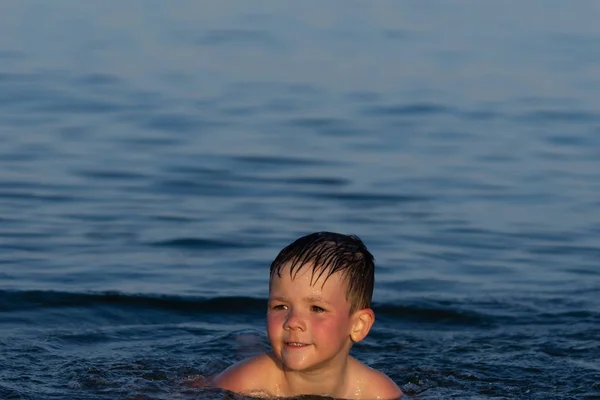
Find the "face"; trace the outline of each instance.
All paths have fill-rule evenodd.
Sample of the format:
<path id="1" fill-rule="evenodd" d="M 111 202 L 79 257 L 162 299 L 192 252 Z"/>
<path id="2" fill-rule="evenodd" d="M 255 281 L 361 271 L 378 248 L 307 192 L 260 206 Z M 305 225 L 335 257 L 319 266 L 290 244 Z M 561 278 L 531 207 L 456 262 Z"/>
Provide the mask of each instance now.
<path id="1" fill-rule="evenodd" d="M 267 321 L 267 330 L 274 354 L 287 370 L 300 371 L 317 370 L 330 364 L 344 363 L 352 343 L 350 338 L 352 319 L 350 315 L 350 305 L 346 298 L 346 284 L 340 273 L 333 274 L 326 281 L 324 276 L 311 283 L 312 265 L 305 265 L 294 278 L 290 277 L 289 266 L 283 269 L 279 278 L 276 274 L 271 280 Z"/>

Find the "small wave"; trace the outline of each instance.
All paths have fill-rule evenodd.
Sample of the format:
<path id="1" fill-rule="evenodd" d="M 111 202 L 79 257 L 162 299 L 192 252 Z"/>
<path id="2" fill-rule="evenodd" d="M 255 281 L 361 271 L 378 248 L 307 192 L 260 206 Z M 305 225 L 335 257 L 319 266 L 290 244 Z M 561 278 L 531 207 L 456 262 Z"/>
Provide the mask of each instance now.
<path id="1" fill-rule="evenodd" d="M 378 317 L 408 320 L 417 322 L 454 324 L 467 325 L 492 325 L 492 318 L 488 316 L 472 311 L 468 311 L 455 308 L 451 308 L 440 305 L 398 305 L 386 303 L 375 307 L 375 311 Z"/>
<path id="2" fill-rule="evenodd" d="M 85 178 L 116 181 L 117 180 L 121 181 L 124 180 L 132 181 L 136 181 L 144 179 L 148 177 L 148 175 L 140 173 L 138 173 L 106 168 L 108 169 L 89 169 L 74 171 L 75 174 L 81 176 Z"/>
<path id="3" fill-rule="evenodd" d="M 377 193 L 373 194 L 357 193 L 334 193 L 328 192 L 326 193 L 320 192 L 308 193 L 305 195 L 316 198 L 327 200 L 338 200 L 350 204 L 354 204 L 362 206 L 390 205 L 394 205 L 406 203 L 421 202 L 431 201 L 429 197 L 416 195 L 404 195 Z"/>
<path id="4" fill-rule="evenodd" d="M 162 132 L 184 132 L 193 133 L 206 128 L 221 125 L 217 122 L 205 121 L 197 117 L 186 114 L 163 114 L 161 115 L 154 115 L 146 118 L 140 121 L 140 125 L 149 129 Z M 180 142 L 179 138 L 175 139 L 172 138 L 164 139 L 168 144 L 176 144 Z M 138 138 L 137 142 L 147 142 L 147 138 Z M 159 145 L 163 145 L 165 143 L 159 143 Z"/>
<path id="5" fill-rule="evenodd" d="M 87 88 L 91 86 L 97 87 L 100 86 L 114 86 L 119 85 L 124 83 L 121 78 L 115 75 L 106 73 L 93 73 L 91 74 L 85 74 L 81 76 L 74 79 L 74 82 L 83 86 Z"/>
<path id="6" fill-rule="evenodd" d="M 23 393 L 21 393 L 16 389 L 9 387 L 5 386 L 4 382 L 3 384 L 0 384 L 0 398 L 5 399 L 17 399 L 30 398 L 28 397 L 24 397 Z"/>
<path id="7" fill-rule="evenodd" d="M 168 247 L 195 250 L 210 250 L 233 249 L 244 248 L 251 247 L 247 244 L 238 242 L 209 239 L 193 238 L 178 238 L 174 239 L 149 243 L 151 246 L 162 247 Z"/>
<path id="8" fill-rule="evenodd" d="M 593 122 L 598 120 L 598 115 L 590 112 L 573 110 L 539 110 L 521 115 L 518 119 L 533 122 L 557 122 L 584 123 Z"/>
<path id="9" fill-rule="evenodd" d="M 366 108 L 363 113 L 366 115 L 383 116 L 419 116 L 434 115 L 448 113 L 451 111 L 448 107 L 442 105 L 430 103 L 415 103 L 411 104 L 392 106 L 378 106 Z"/>
<path id="10" fill-rule="evenodd" d="M 597 259 L 600 258 L 600 249 L 591 246 L 577 245 L 560 245 L 552 244 L 554 245 L 542 246 L 538 246 L 530 249 L 529 251 L 535 254 L 554 255 L 571 255 L 588 256 L 591 258 Z"/>
<path id="11" fill-rule="evenodd" d="M 78 197 L 67 195 L 51 194 L 43 193 L 36 193 L 17 191 L 0 191 L 0 198 L 6 199 L 17 200 L 29 201 L 44 202 L 74 202 L 80 199 L 76 198 Z"/>
<path id="12" fill-rule="evenodd" d="M 591 146 L 595 145 L 587 138 L 583 137 L 564 135 L 554 135 L 546 138 L 546 141 L 550 144 L 558 146 L 573 147 Z"/>
<path id="13" fill-rule="evenodd" d="M 231 158 L 234 160 L 245 164 L 254 165 L 259 165 L 281 167 L 315 166 L 329 164 L 331 163 L 320 160 L 311 159 L 304 157 L 290 157 L 268 156 L 260 156 L 236 156 Z"/>
<path id="14" fill-rule="evenodd" d="M 246 313 L 260 311 L 264 311 L 266 306 L 266 299 L 247 297 L 217 297 L 213 298 L 197 297 L 187 297 L 163 295 L 138 295 L 115 292 L 87 293 L 78 293 L 51 291 L 16 291 L 0 290 L 0 312 L 9 312 L 30 309 L 59 308 L 64 307 L 91 307 L 103 305 L 133 308 L 170 310 L 174 311 L 212 313 Z"/>
<path id="15" fill-rule="evenodd" d="M 315 186 L 321 186 L 330 187 L 334 186 L 338 187 L 347 186 L 352 182 L 348 179 L 341 178 L 335 177 L 331 177 L 324 176 L 320 177 L 294 177 L 283 179 L 278 180 L 279 183 L 284 184 L 298 185 Z"/>

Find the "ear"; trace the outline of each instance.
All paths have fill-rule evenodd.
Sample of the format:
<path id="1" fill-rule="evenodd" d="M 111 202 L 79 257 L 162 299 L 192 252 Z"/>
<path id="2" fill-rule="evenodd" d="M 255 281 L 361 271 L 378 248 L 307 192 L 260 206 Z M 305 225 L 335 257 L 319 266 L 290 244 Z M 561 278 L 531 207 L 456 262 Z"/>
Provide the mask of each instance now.
<path id="1" fill-rule="evenodd" d="M 352 316 L 352 323 L 350 335 L 351 340 L 355 343 L 361 341 L 366 337 L 370 330 L 375 320 L 374 313 L 371 308 L 367 308 L 356 311 Z"/>

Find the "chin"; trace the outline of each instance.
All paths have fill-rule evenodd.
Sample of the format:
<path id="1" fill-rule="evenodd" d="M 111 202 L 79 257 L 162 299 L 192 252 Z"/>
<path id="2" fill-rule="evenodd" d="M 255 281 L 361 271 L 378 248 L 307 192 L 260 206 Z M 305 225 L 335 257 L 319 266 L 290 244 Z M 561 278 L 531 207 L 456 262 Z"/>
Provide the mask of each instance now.
<path id="1" fill-rule="evenodd" d="M 287 370 L 294 371 L 302 371 L 307 369 L 315 364 L 306 356 L 302 357 L 295 357 L 292 355 L 287 355 L 284 353 L 278 352 L 276 355 L 283 368 Z"/>
<path id="2" fill-rule="evenodd" d="M 306 372 L 310 371 L 314 369 L 314 365 L 311 363 L 301 363 L 287 362 L 283 361 L 282 363 L 284 366 L 285 370 L 289 371 L 298 372 Z"/>
<path id="3" fill-rule="evenodd" d="M 324 360 L 314 360 L 312 359 L 296 360 L 284 357 L 281 361 L 285 369 L 290 371 L 299 372 L 312 372 L 320 370 L 328 364 L 328 362 Z"/>

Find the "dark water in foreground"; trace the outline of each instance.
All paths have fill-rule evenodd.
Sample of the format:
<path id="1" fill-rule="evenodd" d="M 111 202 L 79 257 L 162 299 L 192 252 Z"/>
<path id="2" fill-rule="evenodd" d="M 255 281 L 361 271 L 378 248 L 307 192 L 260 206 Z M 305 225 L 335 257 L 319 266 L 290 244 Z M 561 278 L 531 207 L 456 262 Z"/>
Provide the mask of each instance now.
<path id="1" fill-rule="evenodd" d="M 158 1 L 51 2 L 6 0 L 0 9 L 0 399 L 221 399 L 222 392 L 194 387 L 190 384 L 266 347 L 264 316 L 269 263 L 283 246 L 302 234 L 324 229 L 360 235 L 375 255 L 378 268 L 374 309 L 378 319 L 369 338 L 354 349 L 357 357 L 390 375 L 411 398 L 423 399 L 600 399 L 600 51 L 600 9 L 596 1 L 469 2 L 305 2 L 301 3 Z"/>

